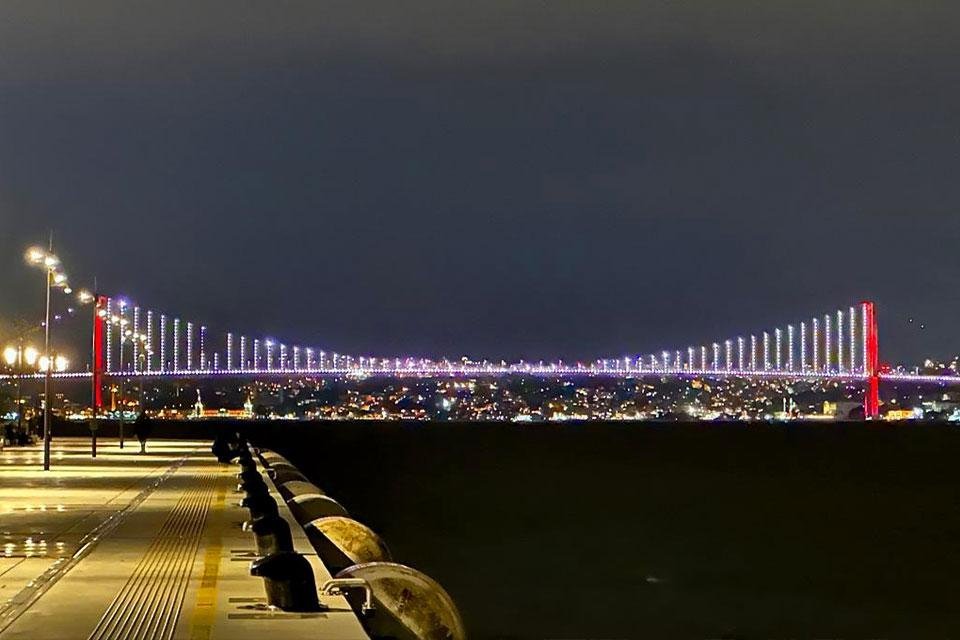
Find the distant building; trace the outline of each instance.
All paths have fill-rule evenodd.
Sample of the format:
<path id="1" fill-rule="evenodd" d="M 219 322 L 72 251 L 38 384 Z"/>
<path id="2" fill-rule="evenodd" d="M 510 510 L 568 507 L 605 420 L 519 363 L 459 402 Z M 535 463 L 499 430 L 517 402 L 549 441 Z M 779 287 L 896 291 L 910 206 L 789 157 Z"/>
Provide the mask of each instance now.
<path id="1" fill-rule="evenodd" d="M 893 421 L 912 420 L 922 416 L 922 412 L 919 413 L 912 409 L 893 409 L 886 412 L 885 419 Z"/>
<path id="2" fill-rule="evenodd" d="M 850 418 L 854 414 L 862 409 L 862 403 L 858 401 L 824 401 L 823 406 L 823 414 L 832 416 L 836 419 L 841 420 L 845 420 Z"/>

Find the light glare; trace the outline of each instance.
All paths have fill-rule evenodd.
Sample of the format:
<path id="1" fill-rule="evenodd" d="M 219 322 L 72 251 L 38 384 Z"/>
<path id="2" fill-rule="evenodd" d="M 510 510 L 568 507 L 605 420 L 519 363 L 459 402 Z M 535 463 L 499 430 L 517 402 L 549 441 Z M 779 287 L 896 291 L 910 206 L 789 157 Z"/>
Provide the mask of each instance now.
<path id="1" fill-rule="evenodd" d="M 35 265 L 41 264 L 44 260 L 46 253 L 41 247 L 30 247 L 25 254 L 28 263 Z"/>
<path id="2" fill-rule="evenodd" d="M 32 366 L 36 363 L 39 356 L 39 352 L 35 347 L 29 346 L 24 349 L 23 355 L 24 359 L 28 366 Z"/>

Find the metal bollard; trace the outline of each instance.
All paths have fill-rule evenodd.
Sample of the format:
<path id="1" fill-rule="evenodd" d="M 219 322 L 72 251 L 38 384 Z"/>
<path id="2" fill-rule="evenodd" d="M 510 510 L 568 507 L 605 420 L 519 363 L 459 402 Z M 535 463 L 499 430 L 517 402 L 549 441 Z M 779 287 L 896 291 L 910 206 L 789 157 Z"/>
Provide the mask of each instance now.
<path id="1" fill-rule="evenodd" d="M 261 493 L 246 495 L 240 502 L 240 506 L 248 509 L 253 520 L 268 515 L 279 515 L 277 503 L 269 494 Z"/>
<path id="2" fill-rule="evenodd" d="M 263 476 L 258 470 L 254 469 L 246 469 L 238 473 L 236 477 L 242 482 L 263 482 Z"/>
<path id="3" fill-rule="evenodd" d="M 215 439 L 211 447 L 213 453 L 221 463 L 228 463 L 240 456 L 241 452 L 239 437 L 236 433 L 220 434 Z"/>
<path id="4" fill-rule="evenodd" d="M 294 552 L 278 552 L 253 561 L 250 570 L 251 575 L 263 578 L 268 604 L 284 611 L 307 612 L 320 610 L 316 584 L 310 564 L 302 555 Z"/>
<path id="5" fill-rule="evenodd" d="M 245 496 L 262 495 L 269 495 L 269 490 L 266 484 L 262 479 L 260 480 L 253 479 L 241 482 L 237 485 L 237 492 L 243 492 Z"/>
<path id="6" fill-rule="evenodd" d="M 251 457 L 241 457 L 238 459 L 238 463 L 241 468 L 241 471 L 257 471 L 257 464 L 255 460 Z"/>
<path id="7" fill-rule="evenodd" d="M 255 537 L 258 555 L 265 556 L 281 552 L 290 552 L 294 550 L 291 532 L 288 523 L 281 517 L 277 515 L 267 515 L 253 520 L 249 527 Z"/>

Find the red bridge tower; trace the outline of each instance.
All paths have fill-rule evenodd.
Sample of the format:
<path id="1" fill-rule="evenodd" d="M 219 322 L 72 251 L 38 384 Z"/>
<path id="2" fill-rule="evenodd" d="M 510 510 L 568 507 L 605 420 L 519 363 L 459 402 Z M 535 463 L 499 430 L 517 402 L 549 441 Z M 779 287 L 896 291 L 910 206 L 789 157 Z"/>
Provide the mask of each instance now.
<path id="1" fill-rule="evenodd" d="M 864 397 L 864 411 L 866 419 L 874 419 L 879 418 L 879 368 L 878 345 L 878 331 L 875 304 L 871 301 L 862 302 L 864 341 L 864 373 L 867 377 L 867 384 Z"/>

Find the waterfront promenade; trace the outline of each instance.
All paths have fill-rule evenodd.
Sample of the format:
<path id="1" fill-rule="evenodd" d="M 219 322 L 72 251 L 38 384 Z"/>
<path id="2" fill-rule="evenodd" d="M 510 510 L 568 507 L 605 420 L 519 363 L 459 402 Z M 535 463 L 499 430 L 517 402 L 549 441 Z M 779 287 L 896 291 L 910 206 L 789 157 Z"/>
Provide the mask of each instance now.
<path id="1" fill-rule="evenodd" d="M 257 556 L 254 537 L 240 528 L 248 513 L 238 505 L 236 466 L 218 464 L 207 442 L 161 440 L 149 442 L 147 455 L 139 455 L 139 443 L 131 438 L 122 451 L 114 439 L 100 440 L 97 459 L 91 459 L 89 439 L 57 439 L 53 446 L 51 472 L 41 471 L 41 447 L 6 448 L 0 458 L 0 639 L 107 638 L 260 639 L 268 637 L 348 639 L 368 637 L 344 598 L 321 596 L 326 611 L 315 613 L 286 613 L 267 609 L 262 579 L 249 576 L 249 564 Z M 282 506 L 281 513 L 290 525 L 296 550 L 308 558 L 318 585 L 330 577 L 297 524 Z"/>

